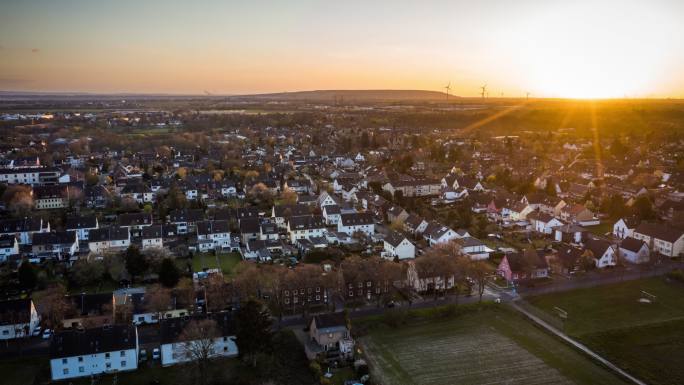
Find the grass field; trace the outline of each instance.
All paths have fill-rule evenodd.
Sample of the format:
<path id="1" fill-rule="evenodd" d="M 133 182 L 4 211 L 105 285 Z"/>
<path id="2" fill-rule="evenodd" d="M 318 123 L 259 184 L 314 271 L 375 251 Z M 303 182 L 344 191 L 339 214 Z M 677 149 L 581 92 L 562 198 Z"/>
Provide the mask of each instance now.
<path id="1" fill-rule="evenodd" d="M 587 230 L 594 234 L 599 236 L 603 236 L 607 233 L 609 233 L 613 231 L 613 224 L 611 220 L 609 219 L 605 219 L 605 221 L 604 221 L 598 225 L 585 227 Z"/>
<path id="2" fill-rule="evenodd" d="M 360 341 L 366 350 L 374 380 L 385 385 L 419 384 L 424 385 L 477 384 L 569 384 L 573 383 L 612 384 L 624 383 L 617 376 L 533 325 L 508 308 L 500 307 L 462 315 L 449 320 L 435 320 L 394 329 L 386 327 L 374 329 Z"/>
<path id="3" fill-rule="evenodd" d="M 528 299 L 531 304 L 553 316 L 555 305 L 568 312 L 568 317 L 565 327 L 567 333 L 581 341 L 597 352 L 637 377 L 652 384 L 684 384 L 684 337 L 684 285 L 677 282 L 670 282 L 663 278 L 650 278 L 594 288 L 534 297 Z M 657 296 L 653 303 L 643 303 L 638 300 L 643 297 L 642 290 Z"/>
<path id="4" fill-rule="evenodd" d="M 193 272 L 199 272 L 206 268 L 206 269 L 221 268 L 224 274 L 231 275 L 235 267 L 241 260 L 240 255 L 236 253 L 218 254 L 217 256 L 206 253 L 199 253 L 194 255 L 192 260 Z"/>

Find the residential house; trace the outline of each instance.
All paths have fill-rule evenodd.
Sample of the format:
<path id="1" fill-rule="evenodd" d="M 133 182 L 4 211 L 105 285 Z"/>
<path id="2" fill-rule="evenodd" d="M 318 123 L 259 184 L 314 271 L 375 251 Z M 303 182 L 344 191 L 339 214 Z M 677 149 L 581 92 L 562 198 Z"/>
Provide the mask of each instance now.
<path id="1" fill-rule="evenodd" d="M 121 227 L 125 227 L 129 229 L 133 237 L 140 237 L 144 228 L 153 224 L 153 218 L 151 213 L 146 213 L 142 212 L 140 213 L 128 213 L 120 214 L 117 219 L 118 225 Z"/>
<path id="2" fill-rule="evenodd" d="M 239 227 L 241 238 L 242 243 L 246 245 L 250 240 L 258 240 L 260 232 L 260 222 L 259 218 L 245 218 L 239 220 Z"/>
<path id="3" fill-rule="evenodd" d="M 438 244 L 444 244 L 450 242 L 451 240 L 459 238 L 459 235 L 452 229 L 437 222 L 433 221 L 428 223 L 428 225 L 423 233 L 423 236 L 431 247 Z"/>
<path id="4" fill-rule="evenodd" d="M 375 223 L 372 214 L 368 213 L 349 213 L 347 214 L 341 214 L 339 223 L 338 221 L 337 231 L 352 235 L 358 232 L 364 233 L 368 236 L 373 235 Z"/>
<path id="5" fill-rule="evenodd" d="M 522 253 L 517 252 L 505 254 L 498 266 L 497 273 L 509 282 L 514 282 L 532 279 L 546 278 L 549 274 L 549 267 L 543 251 L 529 249 L 525 249 Z"/>
<path id="6" fill-rule="evenodd" d="M 6 262 L 11 256 L 19 254 L 19 243 L 15 235 L 4 234 L 6 235 L 0 235 L 0 263 Z"/>
<path id="7" fill-rule="evenodd" d="M 585 241 L 585 252 L 590 251 L 596 263 L 596 267 L 603 268 L 617 265 L 617 260 L 614 246 L 609 241 L 601 239 L 594 239 L 592 238 Z"/>
<path id="8" fill-rule="evenodd" d="M 193 321 L 199 322 L 207 319 L 213 320 L 216 324 L 218 332 L 218 336 L 213 336 L 213 342 L 211 345 L 211 350 L 208 354 L 209 358 L 226 357 L 236 357 L 238 354 L 238 348 L 235 342 L 235 327 L 232 313 L 228 312 L 220 312 L 205 316 L 186 317 L 165 319 L 160 322 L 160 338 L 161 362 L 162 366 L 167 366 L 194 361 L 196 359 L 192 352 L 198 348 L 193 345 L 203 344 L 204 342 L 200 340 L 188 340 L 183 332 L 189 324 Z"/>
<path id="9" fill-rule="evenodd" d="M 30 298 L 28 299 L 15 299 L 0 302 L 0 340 L 5 340 L 31 336 L 33 331 L 39 328 L 40 319 L 33 302 Z"/>
<path id="10" fill-rule="evenodd" d="M 67 296 L 67 300 L 71 305 L 71 311 L 67 313 L 62 322 L 63 327 L 68 328 L 81 328 L 94 325 L 98 326 L 112 324 L 114 320 L 114 300 L 113 293 L 104 293 L 88 294 L 84 293 Z"/>
<path id="11" fill-rule="evenodd" d="M 33 234 L 41 232 L 50 232 L 50 224 L 46 220 L 45 222 L 40 218 L 25 218 L 21 219 L 8 219 L 0 220 L 0 235 L 14 235 L 18 240 L 20 245 L 31 245 Z"/>
<path id="12" fill-rule="evenodd" d="M 287 219 L 294 216 L 306 216 L 311 214 L 309 206 L 293 204 L 295 205 L 274 205 L 272 208 L 271 218 L 272 218 L 277 226 L 283 229 L 287 228 Z"/>
<path id="13" fill-rule="evenodd" d="M 161 320 L 173 318 L 184 317 L 191 313 L 189 309 L 190 304 L 183 303 L 181 297 L 173 294 L 169 297 L 170 301 L 166 309 L 162 310 L 153 310 L 150 308 L 149 299 L 146 299 L 144 291 L 143 293 L 134 293 L 129 295 L 126 300 L 130 300 L 132 304 L 132 321 L 135 325 L 154 324 L 158 323 Z"/>
<path id="14" fill-rule="evenodd" d="M 403 197 L 419 197 L 436 196 L 440 195 L 441 185 L 440 181 L 436 180 L 421 179 L 419 180 L 390 180 L 382 186 L 383 190 L 389 192 L 392 196 L 396 196 L 397 192 L 401 192 Z"/>
<path id="15" fill-rule="evenodd" d="M 383 256 L 385 258 L 392 259 L 396 258 L 400 260 L 415 258 L 415 245 L 402 234 L 395 231 L 390 231 L 384 239 Z"/>
<path id="16" fill-rule="evenodd" d="M 582 257 L 584 253 L 584 249 L 563 243 L 558 245 L 554 258 L 556 263 L 552 264 L 552 268 L 558 273 L 563 274 L 571 274 L 581 270 L 583 270 L 582 261 Z"/>
<path id="17" fill-rule="evenodd" d="M 327 205 L 323 207 L 322 214 L 325 219 L 327 225 L 336 226 L 340 220 L 341 213 L 340 206 L 336 205 Z"/>
<path id="18" fill-rule="evenodd" d="M 153 248 L 157 248 L 159 249 L 163 248 L 163 226 L 159 224 L 155 225 L 147 226 L 142 229 L 142 249 L 144 250 Z"/>
<path id="19" fill-rule="evenodd" d="M 196 232 L 196 223 L 200 221 L 204 220 L 204 209 L 178 209 L 172 211 L 169 215 L 169 222 L 176 225 L 178 234 L 185 234 L 192 233 Z"/>
<path id="20" fill-rule="evenodd" d="M 121 189 L 120 195 L 122 199 L 131 199 L 139 204 L 150 203 L 154 202 L 155 195 L 150 188 L 145 184 L 136 182 L 127 184 Z"/>
<path id="21" fill-rule="evenodd" d="M 585 233 L 586 233 L 586 229 L 576 224 L 566 224 L 561 226 L 554 228 L 554 237 L 555 241 L 560 242 L 579 244 L 581 243 Z"/>
<path id="22" fill-rule="evenodd" d="M 636 264 L 647 263 L 650 258 L 650 251 L 648 246 L 645 241 L 640 240 L 630 237 L 626 237 L 621 241 L 619 245 L 620 257 L 621 258 L 631 263 Z"/>
<path id="23" fill-rule="evenodd" d="M 650 250 L 657 252 L 664 256 L 671 257 L 677 257 L 684 253 L 684 231 L 680 230 L 664 225 L 644 222 L 638 225 L 633 232 L 633 238 L 644 241 L 648 245 Z"/>
<path id="24" fill-rule="evenodd" d="M 200 251 L 215 250 L 233 250 L 233 244 L 230 232 L 228 221 L 215 220 L 213 221 L 202 221 L 197 223 L 197 236 L 199 248 Z"/>
<path id="25" fill-rule="evenodd" d="M 91 253 L 97 254 L 101 254 L 108 251 L 120 251 L 129 247 L 131 243 L 130 240 L 130 232 L 128 228 L 112 226 L 113 227 L 100 228 L 91 230 L 89 234 L 88 246 Z"/>
<path id="26" fill-rule="evenodd" d="M 79 241 L 88 241 L 90 229 L 91 230 L 99 228 L 99 223 L 97 217 L 94 215 L 69 215 L 66 220 L 66 227 L 65 225 L 67 231 L 73 231 L 77 234 Z"/>
<path id="27" fill-rule="evenodd" d="M 409 213 L 401 207 L 397 205 L 392 205 L 386 210 L 387 218 L 388 222 L 398 222 L 402 223 L 409 217 Z"/>
<path id="28" fill-rule="evenodd" d="M 576 223 L 583 226 L 587 226 L 598 225 L 600 222 L 594 213 L 581 204 L 570 204 L 562 208 L 560 212 L 560 216 L 563 221 L 571 223 Z"/>
<path id="29" fill-rule="evenodd" d="M 50 351 L 50 363 L 51 377 L 53 381 L 92 376 L 107 373 L 136 370 L 138 366 L 138 358 L 139 345 L 137 329 L 134 325 L 106 325 L 100 327 L 84 329 L 76 329 L 57 332 L 51 340 Z"/>
<path id="30" fill-rule="evenodd" d="M 308 337 L 305 346 L 305 351 L 308 359 L 311 360 L 321 357 L 328 362 L 335 361 L 344 361 L 352 358 L 354 353 L 354 341 L 351 337 L 344 311 L 335 313 L 319 314 L 314 316 L 309 324 Z"/>
<path id="31" fill-rule="evenodd" d="M 636 228 L 638 224 L 638 218 L 632 217 L 626 217 L 618 220 L 613 226 L 613 236 L 620 239 L 624 239 L 628 237 L 632 237 L 633 233 Z"/>
<path id="32" fill-rule="evenodd" d="M 489 258 L 489 253 L 493 251 L 489 248 L 480 240 L 476 238 L 469 236 L 464 236 L 466 237 L 457 238 L 457 242 L 461 245 L 462 251 L 468 255 L 470 259 L 475 260 L 481 260 Z"/>
<path id="33" fill-rule="evenodd" d="M 73 257 L 79 250 L 79 242 L 75 231 L 61 231 L 59 232 L 54 232 L 34 233 L 32 241 L 32 253 L 35 257 L 40 259 L 47 258 L 55 258 L 60 259 Z"/>
<path id="34" fill-rule="evenodd" d="M 543 234 L 549 235 L 554 234 L 554 228 L 559 227 L 565 224 L 559 220 L 552 215 L 539 211 L 535 211 L 527 215 L 527 220 L 531 223 L 533 231 Z"/>
<path id="35" fill-rule="evenodd" d="M 286 227 L 287 231 L 290 236 L 290 240 L 294 243 L 298 239 L 309 239 L 315 237 L 322 237 L 326 230 L 326 226 L 324 218 L 322 216 L 314 215 L 306 215 L 304 216 L 293 216 L 288 218 Z"/>
<path id="36" fill-rule="evenodd" d="M 428 226 L 428 222 L 421 217 L 415 214 L 410 214 L 404 222 L 404 229 L 408 232 L 414 235 L 419 235 L 423 233 Z"/>

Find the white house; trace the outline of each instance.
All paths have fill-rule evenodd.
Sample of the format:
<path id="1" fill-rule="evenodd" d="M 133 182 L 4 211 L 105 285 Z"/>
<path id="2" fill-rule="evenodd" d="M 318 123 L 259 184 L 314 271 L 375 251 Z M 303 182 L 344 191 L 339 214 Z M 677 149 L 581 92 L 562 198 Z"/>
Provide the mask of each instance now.
<path id="1" fill-rule="evenodd" d="M 624 239 L 628 237 L 632 237 L 633 233 L 637 226 L 636 220 L 632 218 L 620 218 L 613 226 L 613 236 L 620 239 Z"/>
<path id="2" fill-rule="evenodd" d="M 549 235 L 554 233 L 554 227 L 564 226 L 564 223 L 550 214 L 535 211 L 527 215 L 527 218 L 530 222 L 534 231 L 543 234 L 547 234 Z"/>
<path id="3" fill-rule="evenodd" d="M 99 223 L 97 217 L 93 215 L 89 216 L 73 215 L 75 216 L 69 216 L 66 221 L 66 227 L 67 231 L 76 231 L 79 240 L 86 241 L 89 239 L 89 234 L 90 230 L 99 228 Z"/>
<path id="4" fill-rule="evenodd" d="M 634 264 L 647 263 L 649 260 L 650 251 L 647 244 L 640 240 L 631 237 L 627 237 L 620 243 L 619 248 L 621 258 Z"/>
<path id="5" fill-rule="evenodd" d="M 89 234 L 89 240 L 88 244 L 91 253 L 100 254 L 108 250 L 117 251 L 128 248 L 130 245 L 130 232 L 128 228 L 124 227 L 116 227 L 112 227 L 100 228 L 91 230 Z"/>
<path id="6" fill-rule="evenodd" d="M 161 349 L 161 362 L 162 366 L 168 366 L 193 361 L 194 359 L 192 352 L 195 348 L 192 346 L 201 344 L 207 346 L 209 340 L 187 340 L 183 339 L 183 332 L 188 325 L 193 321 L 201 322 L 203 320 L 210 319 L 216 322 L 218 333 L 211 341 L 211 350 L 208 356 L 213 358 L 222 357 L 234 357 L 238 355 L 238 350 L 235 339 L 234 323 L 230 312 L 213 313 L 209 318 L 199 317 L 187 317 L 170 319 L 166 319 L 160 322 Z"/>
<path id="7" fill-rule="evenodd" d="M 590 239 L 585 242 L 585 249 L 591 251 L 595 260 L 596 266 L 598 268 L 603 268 L 611 266 L 615 266 L 617 263 L 617 259 L 615 255 L 615 250 L 612 244 L 606 240 L 596 239 Z"/>
<path id="8" fill-rule="evenodd" d="M 460 238 L 458 234 L 452 229 L 437 222 L 430 222 L 424 232 L 423 236 L 428 242 L 430 246 L 442 243 L 447 243 L 454 239 Z"/>
<path id="9" fill-rule="evenodd" d="M 648 244 L 649 248 L 653 251 L 668 257 L 677 257 L 684 252 L 684 231 L 663 225 L 647 223 L 642 223 L 633 231 L 633 238 L 641 240 Z"/>
<path id="10" fill-rule="evenodd" d="M 473 237 L 467 236 L 468 237 L 461 238 L 457 241 L 462 245 L 462 251 L 468 254 L 469 258 L 473 260 L 480 260 L 489 258 L 489 253 L 494 250 L 488 248 L 483 242 L 478 239 Z"/>
<path id="11" fill-rule="evenodd" d="M 337 226 L 340 219 L 341 211 L 339 205 L 328 205 L 323 207 L 323 211 L 322 213 L 327 225 Z"/>
<path id="12" fill-rule="evenodd" d="M 357 232 L 361 232 L 370 235 L 374 233 L 374 222 L 372 214 L 368 213 L 350 213 L 346 214 L 341 214 L 340 219 L 337 225 L 338 227 L 338 231 L 351 235 Z"/>
<path id="13" fill-rule="evenodd" d="M 131 301 L 133 308 L 132 320 L 135 325 L 150 324 L 154 324 L 159 322 L 159 320 L 188 316 L 189 312 L 186 305 L 187 304 L 179 303 L 177 296 L 171 296 L 169 305 L 167 309 L 160 311 L 152 311 L 147 308 L 145 301 L 145 293 L 134 293 L 125 297 L 125 301 Z"/>
<path id="14" fill-rule="evenodd" d="M 199 247 L 201 251 L 214 250 L 226 250 L 231 249 L 232 242 L 231 238 L 229 222 L 226 220 L 216 220 L 214 221 L 202 221 L 197 223 L 197 236 Z"/>
<path id="15" fill-rule="evenodd" d="M 45 222 L 40 218 L 24 218 L 20 219 L 8 219 L 0 220 L 0 235 L 16 235 L 20 245 L 30 245 L 32 241 L 32 237 L 34 233 L 43 232 L 50 232 L 50 224 L 46 220 Z"/>
<path id="16" fill-rule="evenodd" d="M 52 338 L 50 349 L 50 368 L 53 381 L 96 375 L 106 373 L 136 370 L 138 366 L 138 339 L 137 328 L 133 325 L 123 325 L 110 325 L 88 329 L 75 329 L 58 332 Z"/>
<path id="17" fill-rule="evenodd" d="M 415 258 L 415 246 L 406 237 L 399 233 L 391 230 L 384 240 L 384 248 L 383 257 L 390 259 L 398 258 L 399 260 Z"/>
<path id="18" fill-rule="evenodd" d="M 298 239 L 308 239 L 314 237 L 322 237 L 326 231 L 325 219 L 321 216 L 315 215 L 307 215 L 305 216 L 296 216 L 288 218 L 286 228 L 291 240 L 293 243 Z"/>
<path id="19" fill-rule="evenodd" d="M 17 299 L 0 302 L 0 340 L 5 340 L 23 337 L 30 336 L 35 329 L 39 327 L 40 319 L 33 302 L 31 299 Z"/>
<path id="20" fill-rule="evenodd" d="M 0 263 L 6 262 L 10 256 L 19 254 L 19 243 L 15 235 L 9 235 L 0 235 Z"/>
<path id="21" fill-rule="evenodd" d="M 163 248 L 163 230 L 162 225 L 158 224 L 145 227 L 142 231 L 142 249 L 144 250 L 154 248 Z"/>

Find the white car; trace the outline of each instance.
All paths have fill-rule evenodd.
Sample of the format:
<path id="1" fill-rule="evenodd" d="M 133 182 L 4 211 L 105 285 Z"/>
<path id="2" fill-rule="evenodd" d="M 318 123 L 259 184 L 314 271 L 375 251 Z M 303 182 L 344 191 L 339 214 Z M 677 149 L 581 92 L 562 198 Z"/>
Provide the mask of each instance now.
<path id="1" fill-rule="evenodd" d="M 157 360 L 160 359 L 160 349 L 158 348 L 154 348 L 152 354 L 152 358 L 153 360 Z"/>
<path id="2" fill-rule="evenodd" d="M 32 335 L 32 336 L 36 337 L 41 335 L 41 328 L 39 327 L 37 327 L 33 330 Z"/>
<path id="3" fill-rule="evenodd" d="M 52 330 L 50 329 L 44 329 L 42 336 L 43 339 L 50 339 L 52 335 Z"/>

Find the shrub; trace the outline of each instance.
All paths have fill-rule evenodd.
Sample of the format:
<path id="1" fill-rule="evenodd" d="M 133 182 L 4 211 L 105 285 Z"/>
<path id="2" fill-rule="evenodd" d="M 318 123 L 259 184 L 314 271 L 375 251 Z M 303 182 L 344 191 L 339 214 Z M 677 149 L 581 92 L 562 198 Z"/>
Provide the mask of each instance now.
<path id="1" fill-rule="evenodd" d="M 670 279 L 678 281 L 684 283 L 684 270 L 680 269 L 675 269 L 667 273 L 667 277 Z"/>

